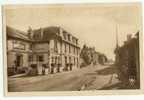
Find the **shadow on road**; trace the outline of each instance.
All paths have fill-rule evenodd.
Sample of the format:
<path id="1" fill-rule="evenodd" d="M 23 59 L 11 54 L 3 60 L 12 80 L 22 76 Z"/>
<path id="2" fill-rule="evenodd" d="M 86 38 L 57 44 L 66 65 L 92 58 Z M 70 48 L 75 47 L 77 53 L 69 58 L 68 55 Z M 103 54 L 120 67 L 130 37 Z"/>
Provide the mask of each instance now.
<path id="1" fill-rule="evenodd" d="M 99 90 L 106 90 L 117 89 L 121 89 L 121 83 L 120 82 L 109 86 L 108 86 L 100 88 Z"/>
<path id="2" fill-rule="evenodd" d="M 87 73 L 83 75 L 97 75 L 97 72 L 93 73 Z"/>
<path id="3" fill-rule="evenodd" d="M 102 69 L 103 70 L 94 71 L 98 73 L 96 74 L 103 75 L 107 75 L 116 73 L 116 71 L 117 71 L 115 66 L 114 65 L 110 65 L 110 67 Z"/>

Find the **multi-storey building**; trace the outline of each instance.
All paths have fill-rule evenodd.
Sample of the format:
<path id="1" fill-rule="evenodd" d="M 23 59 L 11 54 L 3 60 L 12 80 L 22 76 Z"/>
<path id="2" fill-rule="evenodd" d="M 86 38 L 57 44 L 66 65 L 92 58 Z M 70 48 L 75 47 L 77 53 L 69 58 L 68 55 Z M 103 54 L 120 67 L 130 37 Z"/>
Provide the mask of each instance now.
<path id="1" fill-rule="evenodd" d="M 27 35 L 25 35 L 26 33 L 7 27 L 7 42 L 8 64 L 8 68 L 12 68 L 14 66 L 16 69 L 22 67 L 29 67 L 33 69 L 37 69 L 38 73 L 38 74 L 42 74 L 43 69 L 47 69 L 49 73 L 59 72 L 62 71 L 71 70 L 79 67 L 79 56 L 80 50 L 78 42 L 78 39 L 71 34 L 67 32 L 67 31 L 60 27 L 58 27 L 52 26 L 54 27 L 49 27 L 37 29 L 33 30 L 34 29 L 29 28 Z"/>

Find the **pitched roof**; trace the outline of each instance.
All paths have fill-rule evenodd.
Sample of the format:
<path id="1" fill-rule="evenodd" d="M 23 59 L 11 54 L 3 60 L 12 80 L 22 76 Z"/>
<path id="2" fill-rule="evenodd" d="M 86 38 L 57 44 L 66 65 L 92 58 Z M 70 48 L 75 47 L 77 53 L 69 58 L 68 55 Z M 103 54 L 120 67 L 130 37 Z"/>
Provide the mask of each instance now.
<path id="1" fill-rule="evenodd" d="M 9 26 L 6 26 L 6 33 L 8 37 L 16 38 L 24 40 L 30 40 L 26 34 L 26 33 L 13 28 Z"/>
<path id="2" fill-rule="evenodd" d="M 59 33 L 59 27 L 53 26 L 50 27 L 42 28 L 34 30 L 33 31 L 34 35 L 33 33 L 33 39 L 36 40 L 42 40 L 43 41 L 48 40 L 55 37 L 58 37 L 57 33 Z M 43 31 L 43 35 L 41 38 L 41 33 L 40 35 L 41 31 Z"/>

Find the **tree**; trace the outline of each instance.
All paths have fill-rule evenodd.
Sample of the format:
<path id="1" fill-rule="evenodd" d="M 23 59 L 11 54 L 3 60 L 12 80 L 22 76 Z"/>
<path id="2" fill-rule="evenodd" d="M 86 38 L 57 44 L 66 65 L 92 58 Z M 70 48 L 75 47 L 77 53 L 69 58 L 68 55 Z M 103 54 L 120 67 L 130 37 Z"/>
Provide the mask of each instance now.
<path id="1" fill-rule="evenodd" d="M 83 47 L 81 51 L 80 56 L 83 60 L 83 63 L 81 63 L 85 66 L 86 65 L 93 64 L 91 63 L 96 64 L 96 63 L 98 60 L 100 64 L 104 64 L 107 60 L 107 57 L 103 54 L 96 52 L 94 47 L 89 47 L 85 45 L 83 45 Z M 97 57 L 98 56 L 100 57 Z"/>
<path id="2" fill-rule="evenodd" d="M 90 64 L 90 55 L 89 48 L 85 45 L 83 45 L 83 47 L 81 51 L 80 56 L 83 60 L 86 65 Z"/>

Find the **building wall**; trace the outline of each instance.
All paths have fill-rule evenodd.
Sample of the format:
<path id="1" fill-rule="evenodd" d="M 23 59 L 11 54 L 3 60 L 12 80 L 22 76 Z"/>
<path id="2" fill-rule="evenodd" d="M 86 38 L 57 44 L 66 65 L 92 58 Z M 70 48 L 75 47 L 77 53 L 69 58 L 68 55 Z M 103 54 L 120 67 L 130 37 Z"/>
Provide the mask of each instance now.
<path id="1" fill-rule="evenodd" d="M 54 63 L 58 64 L 56 60 L 56 59 L 60 58 L 60 61 L 59 62 L 64 69 L 67 65 L 68 64 L 72 64 L 73 66 L 73 68 L 78 68 L 79 64 L 79 49 L 75 43 L 75 47 L 73 41 L 63 40 L 62 41 L 57 39 L 52 39 L 51 38 L 49 47 L 50 49 L 50 58 L 49 56 L 50 60 L 50 66 L 53 62 Z M 56 52 L 55 50 L 56 48 Z"/>
<path id="2" fill-rule="evenodd" d="M 12 40 L 7 40 L 7 50 L 10 51 L 8 50 L 13 50 L 13 40 L 11 39 Z"/>
<path id="3" fill-rule="evenodd" d="M 8 52 L 7 55 L 8 56 L 7 59 L 7 66 L 9 67 L 13 67 L 14 66 L 14 62 L 16 58 L 15 54 L 16 56 L 16 52 Z"/>
<path id="4" fill-rule="evenodd" d="M 10 50 L 14 50 L 25 51 L 29 51 L 30 46 L 28 42 L 22 40 L 12 39 L 8 39 L 7 42 L 7 50 L 9 51 Z"/>
<path id="5" fill-rule="evenodd" d="M 8 55 L 7 59 L 8 67 L 14 67 L 15 65 L 16 57 L 17 55 L 21 55 L 22 56 L 21 61 L 22 59 L 21 63 L 21 66 L 18 67 L 29 67 L 28 57 L 28 53 L 18 52 L 20 53 L 12 52 L 8 52 L 8 53 L 7 57 Z"/>
<path id="6" fill-rule="evenodd" d="M 24 40 L 19 40 L 14 38 L 12 39 L 8 39 L 8 45 L 7 43 L 8 50 L 7 48 L 8 56 L 8 67 L 11 66 L 13 66 L 16 59 L 17 55 L 22 55 L 22 67 L 27 67 L 32 65 L 30 64 L 37 64 L 38 68 L 38 71 L 41 71 L 42 67 L 42 64 L 46 64 L 49 63 L 50 68 L 52 63 L 57 64 L 55 65 L 61 64 L 61 68 L 64 69 L 66 66 L 66 64 L 72 64 L 73 66 L 73 68 L 78 68 L 79 64 L 79 55 L 78 40 L 70 34 L 66 33 L 65 34 L 65 38 L 63 32 L 61 29 L 60 34 L 59 34 L 62 40 L 58 39 L 57 37 L 53 38 L 46 42 L 27 42 Z M 43 60 L 44 61 L 39 61 L 39 56 L 42 56 Z M 32 58 L 31 60 L 29 59 Z"/>
<path id="7" fill-rule="evenodd" d="M 22 53 L 23 57 L 22 60 L 23 58 L 23 63 L 22 67 L 29 67 L 28 56 L 30 54 L 26 53 Z"/>
<path id="8" fill-rule="evenodd" d="M 11 39 L 10 38 L 7 42 L 7 50 L 8 58 L 7 56 L 8 67 L 11 67 L 15 65 L 16 57 L 17 55 L 21 55 L 22 56 L 21 60 L 22 58 L 22 62 L 20 67 L 28 67 L 29 62 L 28 61 L 28 57 L 29 47 L 29 43 L 21 40 Z"/>
<path id="9" fill-rule="evenodd" d="M 49 59 L 49 43 L 35 43 L 33 47 L 33 52 L 35 52 L 33 55 L 33 62 L 37 62 L 36 63 L 40 60 L 38 60 L 38 56 L 42 56 L 43 60 L 41 63 L 43 64 L 47 64 Z"/>
<path id="10" fill-rule="evenodd" d="M 35 43 L 34 46 L 33 50 L 34 49 L 36 51 L 49 51 L 49 43 Z"/>

